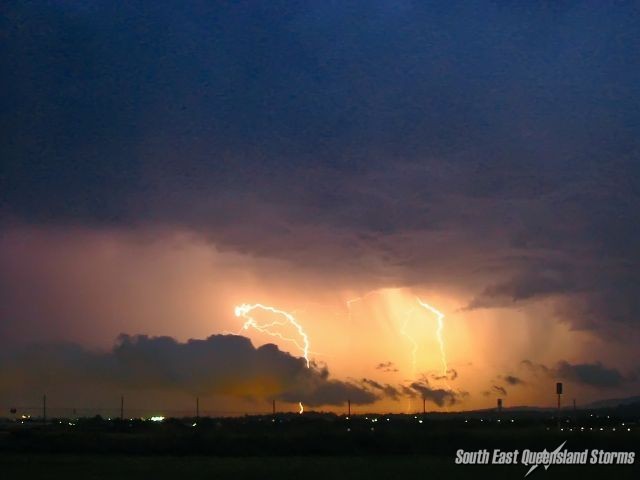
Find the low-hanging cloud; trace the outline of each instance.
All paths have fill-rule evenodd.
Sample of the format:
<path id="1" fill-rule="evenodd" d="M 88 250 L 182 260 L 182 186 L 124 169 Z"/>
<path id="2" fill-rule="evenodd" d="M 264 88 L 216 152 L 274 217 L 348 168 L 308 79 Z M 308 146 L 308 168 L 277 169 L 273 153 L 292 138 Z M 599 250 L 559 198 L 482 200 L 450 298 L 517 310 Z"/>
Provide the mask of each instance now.
<path id="1" fill-rule="evenodd" d="M 607 388 L 614 387 L 618 387 L 625 383 L 625 378 L 617 369 L 605 367 L 602 363 L 598 362 L 594 363 L 572 364 L 565 361 L 560 361 L 556 367 L 555 371 L 558 377 L 573 382 L 590 386 Z"/>
<path id="2" fill-rule="evenodd" d="M 380 393 L 384 396 L 392 400 L 399 400 L 401 396 L 401 393 L 399 389 L 391 385 L 387 384 L 383 384 L 374 380 L 366 378 L 363 378 L 361 382 L 364 386 L 370 388 L 374 391 L 378 391 Z"/>
<path id="3" fill-rule="evenodd" d="M 622 386 L 635 378 L 633 375 L 627 377 L 621 373 L 618 369 L 606 366 L 600 362 L 588 363 L 581 363 L 573 364 L 564 360 L 560 361 L 553 367 L 548 367 L 542 364 L 538 364 L 527 360 L 523 360 L 520 365 L 534 375 L 539 377 L 541 376 L 563 380 L 586 386 L 604 388 L 614 388 Z"/>
<path id="4" fill-rule="evenodd" d="M 182 343 L 170 337 L 157 337 L 121 335 L 111 351 L 104 353 L 91 351 L 74 344 L 55 344 L 28 347 L 0 357 L 0 384 L 8 390 L 16 388 L 40 390 L 54 385 L 82 389 L 90 385 L 100 385 L 115 388 L 187 393 L 195 395 L 217 394 L 252 400 L 271 398 L 294 402 L 301 401 L 311 406 L 344 404 L 349 399 L 354 404 L 371 404 L 377 399 L 376 394 L 362 386 L 330 378 L 328 369 L 315 366 L 307 369 L 304 359 L 292 356 L 271 343 L 255 348 L 248 338 L 236 335 L 213 335 L 203 340 L 192 339 Z"/>
<path id="5" fill-rule="evenodd" d="M 435 404 L 440 407 L 447 406 L 452 406 L 460 402 L 462 398 L 468 395 L 466 392 L 458 392 L 451 389 L 439 388 L 433 388 L 424 378 L 422 381 L 412 382 L 406 390 L 405 388 L 405 393 L 411 396 L 411 392 L 415 393 L 420 397 Z"/>

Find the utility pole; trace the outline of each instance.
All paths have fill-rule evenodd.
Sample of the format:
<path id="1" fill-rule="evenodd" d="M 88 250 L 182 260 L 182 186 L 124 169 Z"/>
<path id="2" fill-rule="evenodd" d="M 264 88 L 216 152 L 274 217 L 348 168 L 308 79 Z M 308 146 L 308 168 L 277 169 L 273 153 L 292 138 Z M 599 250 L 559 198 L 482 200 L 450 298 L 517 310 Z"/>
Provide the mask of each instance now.
<path id="1" fill-rule="evenodd" d="M 351 415 L 351 402 L 349 398 L 348 400 L 348 417 L 352 416 Z"/>
<path id="2" fill-rule="evenodd" d="M 272 408 L 273 414 L 275 417 L 276 413 L 276 402 L 274 398 L 272 401 Z"/>
<path id="3" fill-rule="evenodd" d="M 561 403 L 561 396 L 563 392 L 563 385 L 561 382 L 557 382 L 556 386 L 557 402 L 557 421 L 558 427 L 560 427 L 560 423 Z"/>
<path id="4" fill-rule="evenodd" d="M 558 414 L 560 413 L 561 405 L 561 396 L 563 392 L 563 384 L 560 382 L 559 381 L 556 385 L 557 401 Z"/>
<path id="5" fill-rule="evenodd" d="M 423 403 L 422 401 L 423 405 L 423 412 L 422 412 L 424 416 L 426 413 L 426 400 L 423 396 Z"/>
<path id="6" fill-rule="evenodd" d="M 120 411 L 120 419 L 123 420 L 124 418 L 124 395 L 121 396 Z"/>
<path id="7" fill-rule="evenodd" d="M 46 394 L 44 395 L 43 396 L 43 423 L 46 423 L 47 417 L 47 398 Z"/>
<path id="8" fill-rule="evenodd" d="M 196 397 L 196 420 L 200 419 L 199 418 L 199 397 Z"/>

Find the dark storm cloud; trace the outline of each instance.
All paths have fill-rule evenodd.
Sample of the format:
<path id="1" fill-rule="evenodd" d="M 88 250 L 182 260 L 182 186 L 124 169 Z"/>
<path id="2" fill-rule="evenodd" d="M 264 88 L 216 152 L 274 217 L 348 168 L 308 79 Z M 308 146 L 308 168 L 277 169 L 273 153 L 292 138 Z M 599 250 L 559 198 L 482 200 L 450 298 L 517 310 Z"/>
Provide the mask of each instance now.
<path id="1" fill-rule="evenodd" d="M 514 375 L 498 375 L 495 380 L 495 383 L 489 389 L 482 392 L 483 396 L 489 396 L 497 394 L 503 396 L 507 396 L 508 392 L 506 387 L 511 387 L 523 385 L 526 383 L 523 379 Z M 527 360 L 522 362 L 522 366 L 531 371 L 540 371 L 543 366 L 537 366 Z M 545 371 L 545 376 L 549 372 Z"/>
<path id="2" fill-rule="evenodd" d="M 546 261 L 539 259 L 512 259 L 511 268 L 519 267 L 521 271 L 513 276 L 487 287 L 469 303 L 466 309 L 497 307 L 508 307 L 545 298 L 558 298 L 562 300 L 557 309 L 559 317 L 568 321 L 578 328 L 591 329 L 606 337 L 612 337 L 618 334 L 617 326 L 628 326 L 635 327 L 640 311 L 640 300 L 637 294 L 640 290 L 640 279 L 633 259 L 623 260 L 624 256 L 621 251 L 617 260 L 603 261 L 588 257 L 580 258 L 569 252 L 564 252 L 562 261 Z M 627 238 L 632 242 L 636 241 L 631 233 Z M 636 228 L 630 224 L 627 228 L 630 232 Z M 584 241 L 590 241 L 587 236 Z"/>
<path id="3" fill-rule="evenodd" d="M 5 102 L 1 111 L 0 213 L 5 224 L 27 222 L 99 225 L 166 224 L 198 230 L 219 247 L 261 256 L 277 257 L 331 272 L 358 271 L 374 283 L 460 285 L 473 293 L 469 308 L 507 306 L 550 298 L 558 300 L 557 316 L 575 326 L 622 338 L 625 328 L 636 326 L 640 311 L 639 224 L 640 198 L 639 128 L 638 5 L 619 1 L 614 7 L 598 2 L 437 5 L 423 2 L 353 1 L 330 3 L 297 1 L 180 3 L 163 0 L 155 2 L 14 2 L 4 8 L 0 65 Z"/>
<path id="4" fill-rule="evenodd" d="M 404 396 L 410 398 L 421 398 L 433 403 L 440 407 L 447 406 L 451 406 L 461 402 L 465 397 L 470 396 L 468 392 L 460 390 L 454 390 L 448 387 L 447 388 L 433 387 L 430 383 L 426 375 L 422 375 L 420 379 L 405 385 L 400 385 L 398 391 Z"/>
<path id="5" fill-rule="evenodd" d="M 557 363 L 556 374 L 560 378 L 577 383 L 595 387 L 607 388 L 612 387 L 620 387 L 625 381 L 623 376 L 616 368 L 608 368 L 599 363 L 587 364 L 589 363 L 579 364 L 572 364 L 565 361 Z"/>
<path id="6" fill-rule="evenodd" d="M 270 344 L 255 348 L 248 338 L 232 335 L 214 335 L 204 340 L 191 340 L 181 343 L 169 337 L 155 337 L 122 335 L 112 350 L 106 353 L 97 353 L 72 344 L 55 344 L 27 347 L 12 353 L 5 352 L 0 358 L 0 383 L 5 393 L 15 389 L 44 389 L 62 386 L 80 392 L 98 385 L 147 391 L 182 392 L 194 395 L 216 394 L 248 399 L 265 399 L 275 398 L 295 402 L 301 401 L 311 406 L 344 404 L 349 399 L 356 404 L 372 404 L 378 397 L 370 391 L 358 385 L 331 379 L 326 368 L 307 368 L 303 359 L 294 357 Z"/>
<path id="7" fill-rule="evenodd" d="M 614 388 L 623 386 L 628 383 L 635 380 L 635 376 L 633 372 L 627 376 L 621 373 L 618 369 L 605 366 L 601 362 L 572 364 L 566 361 L 560 361 L 554 367 L 550 368 L 544 365 L 534 363 L 528 360 L 525 360 L 520 363 L 525 369 L 533 373 L 534 375 L 547 377 L 559 380 L 563 380 L 587 386 L 602 388 Z"/>
<path id="8" fill-rule="evenodd" d="M 569 272 L 571 265 L 550 265 L 545 268 L 537 265 L 513 277 L 499 283 L 487 287 L 468 305 L 466 309 L 482 308 L 513 305 L 514 303 L 546 296 L 577 291 L 580 283 L 573 272 Z"/>
<path id="9" fill-rule="evenodd" d="M 364 378 L 360 381 L 364 386 L 368 388 L 378 392 L 387 398 L 394 400 L 398 400 L 401 396 L 401 392 L 395 387 L 391 385 L 387 384 L 383 384 L 375 381 L 371 379 Z"/>
<path id="10" fill-rule="evenodd" d="M 424 381 L 414 382 L 409 385 L 408 390 L 413 391 L 416 395 L 409 394 L 410 397 L 418 396 L 431 402 L 440 407 L 447 406 L 452 406 L 460 402 L 463 397 L 467 396 L 467 392 L 457 392 L 451 389 L 435 388 L 431 387 L 428 382 Z"/>
<path id="11" fill-rule="evenodd" d="M 406 385 L 400 385 L 400 390 L 405 397 L 410 398 L 416 398 L 418 395 L 417 391 Z"/>

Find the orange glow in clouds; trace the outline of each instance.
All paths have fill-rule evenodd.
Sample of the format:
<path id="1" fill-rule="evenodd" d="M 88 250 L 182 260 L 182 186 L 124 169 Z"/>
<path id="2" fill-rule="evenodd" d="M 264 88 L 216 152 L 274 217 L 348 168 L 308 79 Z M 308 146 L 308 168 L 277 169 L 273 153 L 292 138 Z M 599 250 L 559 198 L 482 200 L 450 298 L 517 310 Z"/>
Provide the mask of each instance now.
<path id="1" fill-rule="evenodd" d="M 243 330 L 247 330 L 251 327 L 260 332 L 283 340 L 296 346 L 300 350 L 308 368 L 310 364 L 309 353 L 309 336 L 299 321 L 290 313 L 274 307 L 258 303 L 254 304 L 245 303 L 235 307 L 235 315 L 244 319 Z M 442 375 L 447 375 L 448 369 L 443 332 L 445 315 L 437 309 L 415 296 L 415 300 L 420 307 L 435 315 L 437 322 L 435 333 L 439 348 L 442 367 Z M 419 348 L 418 341 L 407 331 L 408 317 L 397 331 L 412 343 L 412 376 L 416 376 L 417 360 L 417 355 Z M 353 320 L 352 305 L 356 302 L 361 302 L 373 295 L 385 295 L 390 293 L 384 290 L 373 290 L 362 296 L 350 299 L 346 303 L 349 319 Z M 257 310 L 277 315 L 278 319 L 265 323 L 260 323 L 253 314 Z M 282 330 L 292 326 L 300 338 L 296 339 L 285 335 Z M 392 311 L 390 315 L 395 316 L 398 312 Z M 408 313 L 414 311 L 414 306 Z"/>
<path id="2" fill-rule="evenodd" d="M 254 332 L 251 336 L 257 344 L 271 341 L 270 336 L 283 349 L 305 359 L 309 366 L 314 359 L 326 364 L 332 377 L 354 381 L 365 378 L 394 386 L 404 385 L 427 378 L 434 388 L 444 388 L 471 393 L 461 396 L 456 409 L 484 408 L 495 403 L 494 395 L 484 394 L 504 374 L 525 375 L 518 367 L 522 358 L 539 358 L 541 363 L 552 364 L 570 341 L 571 332 L 542 315 L 537 315 L 535 324 L 526 313 L 487 309 L 460 313 L 461 302 L 455 296 L 443 295 L 438 292 L 421 293 L 408 288 L 385 288 L 359 294 L 352 292 L 335 292 L 326 296 L 321 304 L 306 296 L 293 297 L 287 292 L 277 295 L 262 291 L 246 292 L 251 296 L 259 295 L 270 300 L 263 303 L 237 303 L 235 309 L 236 317 L 243 319 L 242 332 Z M 510 401 L 514 404 L 536 401 L 538 392 L 533 383 L 508 388 Z M 371 410 L 406 412 L 405 403 L 384 397 Z M 296 303 L 306 308 L 295 310 Z M 380 364 L 389 364 L 388 368 L 381 368 Z M 296 411 L 305 410 L 296 404 Z M 540 402 L 547 398 L 540 394 Z M 575 343 L 570 349 L 577 350 Z"/>

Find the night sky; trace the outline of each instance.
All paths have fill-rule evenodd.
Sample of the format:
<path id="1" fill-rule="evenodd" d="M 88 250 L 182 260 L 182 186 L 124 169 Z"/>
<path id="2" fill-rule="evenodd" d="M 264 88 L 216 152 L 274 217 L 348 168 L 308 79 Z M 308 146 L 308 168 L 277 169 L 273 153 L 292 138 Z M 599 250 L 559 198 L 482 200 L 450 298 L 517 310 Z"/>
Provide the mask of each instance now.
<path id="1" fill-rule="evenodd" d="M 260 411 L 275 397 L 295 411 L 299 401 L 317 408 L 342 410 L 347 397 L 364 410 L 408 411 L 424 396 L 434 409 L 483 408 L 504 397 L 506 404 L 552 404 L 557 380 L 580 402 L 639 394 L 640 290 L 640 10 L 637 2 L 573 2 L 248 1 L 126 2 L 51 0 L 2 4 L 0 19 L 0 406 L 34 403 L 47 388 L 55 406 L 66 407 L 72 394 L 87 406 L 100 405 L 126 391 L 141 408 L 178 408 L 199 394 L 211 410 Z M 265 304 L 294 315 L 308 335 L 310 367 L 305 366 L 299 333 L 289 323 L 280 330 L 291 342 L 243 326 L 245 319 L 234 316 L 235 305 Z M 436 315 L 420 306 L 416 297 L 443 312 L 442 345 L 438 344 Z M 286 317 L 258 309 L 254 319 L 265 324 Z"/>

